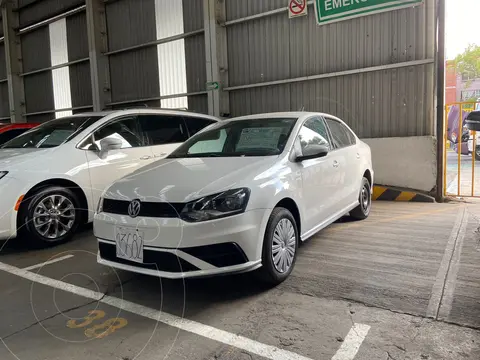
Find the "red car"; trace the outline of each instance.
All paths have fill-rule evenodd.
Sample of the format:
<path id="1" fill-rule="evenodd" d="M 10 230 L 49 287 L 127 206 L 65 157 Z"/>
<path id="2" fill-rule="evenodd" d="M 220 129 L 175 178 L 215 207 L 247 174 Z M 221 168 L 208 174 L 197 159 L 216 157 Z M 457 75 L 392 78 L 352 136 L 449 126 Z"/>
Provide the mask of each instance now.
<path id="1" fill-rule="evenodd" d="M 10 140 L 35 127 L 39 125 L 38 123 L 32 123 L 10 124 L 4 124 L 0 123 L 0 146 Z"/>

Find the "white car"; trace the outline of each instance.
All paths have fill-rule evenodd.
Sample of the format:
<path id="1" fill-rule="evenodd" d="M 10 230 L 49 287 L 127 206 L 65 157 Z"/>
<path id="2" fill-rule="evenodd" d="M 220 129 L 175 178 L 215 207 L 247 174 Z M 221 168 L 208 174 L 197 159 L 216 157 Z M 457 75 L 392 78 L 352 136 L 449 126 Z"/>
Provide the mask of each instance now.
<path id="1" fill-rule="evenodd" d="M 192 135 L 219 120 L 212 117 L 186 112 L 146 109 L 132 109 L 119 111 L 81 114 L 49 121 L 9 141 L 0 148 L 0 240 L 16 237 L 20 233 L 25 233 L 25 238 L 39 245 L 58 243 L 69 240 L 80 223 L 92 222 L 95 208 L 102 193 L 114 181 L 140 168 L 168 155 Z"/>
<path id="2" fill-rule="evenodd" d="M 94 231 L 99 243 L 98 263 L 129 271 L 168 278 L 184 278 L 250 271 L 260 268 L 266 279 L 273 283 L 280 283 L 290 274 L 295 264 L 299 242 L 305 240 L 347 213 L 358 219 L 365 219 L 370 213 L 373 173 L 370 148 L 363 142 L 339 119 L 326 114 L 301 112 L 257 115 L 223 121 L 204 130 L 187 141 L 167 158 L 147 166 L 116 182 L 106 190 L 100 201 L 94 221 Z"/>

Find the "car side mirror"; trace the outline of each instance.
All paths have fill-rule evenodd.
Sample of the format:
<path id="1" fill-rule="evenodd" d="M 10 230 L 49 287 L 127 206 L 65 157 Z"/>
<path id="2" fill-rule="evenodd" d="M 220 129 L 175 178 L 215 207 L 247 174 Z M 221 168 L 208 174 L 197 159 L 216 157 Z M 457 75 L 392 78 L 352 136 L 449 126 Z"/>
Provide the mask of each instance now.
<path id="1" fill-rule="evenodd" d="M 301 162 L 306 160 L 325 157 L 328 153 L 329 151 L 328 147 L 324 145 L 311 144 L 306 146 L 303 150 L 303 154 L 299 156 L 296 157 L 296 162 Z"/>
<path id="2" fill-rule="evenodd" d="M 123 145 L 121 140 L 114 138 L 105 138 L 100 141 L 100 149 L 99 156 L 100 158 L 104 158 L 108 153 L 110 151 L 114 150 L 121 149 L 122 145 Z"/>

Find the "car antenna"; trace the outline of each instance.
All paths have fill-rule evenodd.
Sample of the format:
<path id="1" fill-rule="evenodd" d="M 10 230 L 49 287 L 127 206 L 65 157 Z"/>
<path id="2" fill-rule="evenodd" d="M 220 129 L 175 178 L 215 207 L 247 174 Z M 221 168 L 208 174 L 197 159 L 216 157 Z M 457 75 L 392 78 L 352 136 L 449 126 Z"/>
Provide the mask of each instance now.
<path id="1" fill-rule="evenodd" d="M 298 111 L 303 112 L 305 111 L 305 106 L 302 105 L 301 109 Z"/>

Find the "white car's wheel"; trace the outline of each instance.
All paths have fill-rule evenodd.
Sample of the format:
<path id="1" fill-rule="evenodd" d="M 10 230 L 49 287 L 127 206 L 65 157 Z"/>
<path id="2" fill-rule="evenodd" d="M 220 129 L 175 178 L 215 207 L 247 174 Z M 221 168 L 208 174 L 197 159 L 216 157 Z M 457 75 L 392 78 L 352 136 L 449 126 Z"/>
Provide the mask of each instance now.
<path id="1" fill-rule="evenodd" d="M 298 227 L 295 219 L 289 210 L 282 208 L 275 208 L 270 216 L 265 233 L 264 240 L 262 258 L 262 267 L 261 272 L 265 280 L 271 284 L 276 285 L 284 281 L 289 276 L 293 269 L 296 261 L 299 241 Z"/>
<path id="2" fill-rule="evenodd" d="M 362 183 L 361 190 L 359 196 L 359 205 L 355 209 L 350 212 L 350 216 L 356 219 L 360 220 L 364 220 L 369 216 L 371 208 L 372 198 L 371 190 L 371 186 L 367 178 L 363 178 Z"/>
<path id="3" fill-rule="evenodd" d="M 66 188 L 56 186 L 52 186 L 41 189 L 23 203 L 21 209 L 21 225 L 20 232 L 30 244 L 37 246 L 55 245 L 69 240 L 73 236 L 81 221 L 81 215 L 79 202 L 77 197 L 74 192 Z"/>

